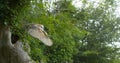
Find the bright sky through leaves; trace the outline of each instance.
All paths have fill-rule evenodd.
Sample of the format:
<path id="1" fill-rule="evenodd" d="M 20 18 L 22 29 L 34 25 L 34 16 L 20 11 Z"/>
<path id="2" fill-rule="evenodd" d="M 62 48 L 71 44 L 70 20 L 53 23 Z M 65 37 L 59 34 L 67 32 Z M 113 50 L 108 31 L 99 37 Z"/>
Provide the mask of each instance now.
<path id="1" fill-rule="evenodd" d="M 118 18 L 120 15 L 120 1 L 118 0 L 116 0 L 117 6 L 115 13 L 117 16 Z M 82 7 L 82 3 L 81 0 L 74 0 L 73 3 L 74 6 L 75 4 L 75 7 L 80 8 Z M 104 0 L 88 0 L 88 2 L 94 2 L 94 5 L 95 7 L 99 5 L 97 4 L 103 1 Z"/>

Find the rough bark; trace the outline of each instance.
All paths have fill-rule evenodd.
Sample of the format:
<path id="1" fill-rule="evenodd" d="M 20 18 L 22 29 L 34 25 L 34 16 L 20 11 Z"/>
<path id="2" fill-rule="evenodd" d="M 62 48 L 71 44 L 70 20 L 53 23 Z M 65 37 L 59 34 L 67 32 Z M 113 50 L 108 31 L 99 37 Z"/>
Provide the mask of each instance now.
<path id="1" fill-rule="evenodd" d="M 10 28 L 7 26 L 0 26 L 0 63 L 32 63 L 32 62 L 29 56 L 22 48 L 22 47 L 18 46 L 20 45 L 19 43 L 15 45 L 19 45 L 17 46 L 15 46 L 12 44 L 11 39 L 11 35 Z"/>

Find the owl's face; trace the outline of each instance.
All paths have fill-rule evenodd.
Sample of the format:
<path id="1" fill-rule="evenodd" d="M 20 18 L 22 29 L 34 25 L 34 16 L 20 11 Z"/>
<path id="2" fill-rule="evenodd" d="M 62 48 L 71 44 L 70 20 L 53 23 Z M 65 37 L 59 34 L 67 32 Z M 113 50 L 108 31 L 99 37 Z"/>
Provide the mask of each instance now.
<path id="1" fill-rule="evenodd" d="M 40 30 L 44 31 L 44 26 L 40 24 L 35 24 L 34 26 Z"/>

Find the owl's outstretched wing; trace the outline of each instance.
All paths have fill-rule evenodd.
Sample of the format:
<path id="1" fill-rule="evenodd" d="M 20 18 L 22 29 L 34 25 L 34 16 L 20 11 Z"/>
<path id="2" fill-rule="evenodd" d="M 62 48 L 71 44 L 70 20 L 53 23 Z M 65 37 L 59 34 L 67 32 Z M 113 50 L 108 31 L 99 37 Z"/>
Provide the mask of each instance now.
<path id="1" fill-rule="evenodd" d="M 28 32 L 29 34 L 35 38 L 39 39 L 41 41 L 46 45 L 48 46 L 52 46 L 53 42 L 51 40 L 48 36 L 47 34 L 42 27 L 43 27 L 43 25 L 37 24 L 33 24 L 29 27 Z"/>

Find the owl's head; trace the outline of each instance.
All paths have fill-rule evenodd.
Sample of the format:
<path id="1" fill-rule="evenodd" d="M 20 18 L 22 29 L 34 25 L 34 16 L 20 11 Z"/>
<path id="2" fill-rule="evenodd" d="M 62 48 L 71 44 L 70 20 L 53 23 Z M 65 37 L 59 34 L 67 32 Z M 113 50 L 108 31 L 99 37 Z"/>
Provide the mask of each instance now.
<path id="1" fill-rule="evenodd" d="M 40 24 L 35 24 L 32 26 L 34 26 L 39 29 L 43 31 L 44 31 L 44 26 Z"/>

